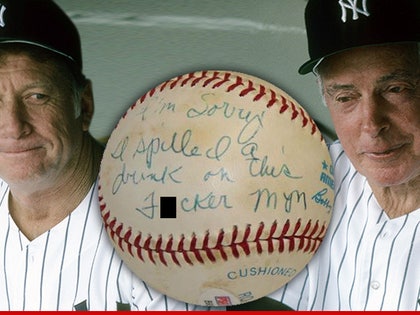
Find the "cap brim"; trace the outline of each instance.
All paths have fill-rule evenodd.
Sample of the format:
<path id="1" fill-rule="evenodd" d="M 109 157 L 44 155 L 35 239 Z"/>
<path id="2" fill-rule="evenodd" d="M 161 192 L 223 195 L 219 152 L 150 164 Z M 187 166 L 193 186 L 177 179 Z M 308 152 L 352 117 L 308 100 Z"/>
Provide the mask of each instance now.
<path id="1" fill-rule="evenodd" d="M 59 54 L 67 58 L 68 58 L 74 62 L 75 62 L 74 58 L 62 52 L 42 44 L 30 41 L 25 40 L 13 39 L 0 39 L 0 44 L 17 43 L 26 44 L 35 46 L 43 48 L 55 53 Z"/>
<path id="2" fill-rule="evenodd" d="M 298 70 L 298 73 L 302 75 L 308 74 L 308 73 L 312 72 L 315 66 L 321 59 L 322 58 L 318 58 L 318 59 L 308 61 L 301 66 Z"/>
<path id="3" fill-rule="evenodd" d="M 417 43 L 420 44 L 420 41 L 397 41 L 393 42 L 389 41 L 391 42 L 379 43 L 375 43 L 350 47 L 346 48 L 327 54 L 323 57 L 307 61 L 298 69 L 298 73 L 303 75 L 308 73 L 313 72 L 314 68 L 318 66 L 322 61 L 324 59 L 333 55 L 335 55 L 352 49 L 361 47 L 378 46 L 397 44 L 413 43 Z"/>

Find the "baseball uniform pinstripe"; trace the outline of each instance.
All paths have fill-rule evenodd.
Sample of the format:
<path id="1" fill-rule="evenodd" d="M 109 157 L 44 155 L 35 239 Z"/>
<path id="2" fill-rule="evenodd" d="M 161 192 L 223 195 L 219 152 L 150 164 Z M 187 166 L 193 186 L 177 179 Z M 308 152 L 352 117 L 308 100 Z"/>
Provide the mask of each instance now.
<path id="1" fill-rule="evenodd" d="M 317 253 L 303 271 L 293 280 L 271 296 L 295 309 L 324 310 L 420 310 L 420 209 L 394 219 L 389 219 L 378 204 L 366 179 L 355 170 L 344 153 L 340 143 L 336 142 L 329 147 L 334 164 L 335 188 L 336 195 L 334 211 L 327 234 Z"/>
<path id="2" fill-rule="evenodd" d="M 74 309 L 105 310 L 125 309 L 140 310 L 189 310 L 198 309 L 197 307 L 173 300 L 153 290 L 133 275 L 117 256 L 110 242 L 102 224 L 98 202 L 96 182 L 88 194 L 78 207 L 65 219 L 53 228 L 32 241 L 28 241 L 15 224 L 9 214 L 8 207 L 9 188 L 5 182 L 0 181 L 0 247 L 0 310 L 70 310 Z"/>

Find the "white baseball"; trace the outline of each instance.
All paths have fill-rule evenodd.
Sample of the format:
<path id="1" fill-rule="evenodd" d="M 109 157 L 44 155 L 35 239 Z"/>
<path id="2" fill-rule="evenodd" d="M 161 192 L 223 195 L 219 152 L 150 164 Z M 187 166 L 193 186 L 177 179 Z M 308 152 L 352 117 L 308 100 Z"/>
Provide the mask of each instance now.
<path id="1" fill-rule="evenodd" d="M 329 223 L 334 196 L 331 161 L 323 137 L 308 113 L 292 98 L 281 89 L 259 78 L 246 74 L 227 71 L 200 71 L 172 78 L 149 91 L 127 110 L 112 133 L 106 147 L 100 170 L 100 204 L 106 229 L 118 253 L 127 265 L 150 286 L 171 297 L 191 304 L 218 306 L 241 304 L 264 296 L 283 286 L 302 270 L 312 257 L 321 243 Z"/>

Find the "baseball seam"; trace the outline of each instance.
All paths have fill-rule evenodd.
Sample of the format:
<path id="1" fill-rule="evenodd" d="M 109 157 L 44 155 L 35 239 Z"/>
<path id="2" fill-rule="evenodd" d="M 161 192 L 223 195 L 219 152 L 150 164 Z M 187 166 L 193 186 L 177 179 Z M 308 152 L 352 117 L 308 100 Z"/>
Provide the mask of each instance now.
<path id="1" fill-rule="evenodd" d="M 303 232 L 299 232 L 303 224 L 300 219 L 293 225 L 288 219 L 282 227 L 275 221 L 269 227 L 261 222 L 257 228 L 249 225 L 241 232 L 237 226 L 233 226 L 232 233 L 226 233 L 221 229 L 216 236 L 216 244 L 209 245 L 210 235 L 208 231 L 201 240 L 194 234 L 188 239 L 181 237 L 177 242 L 172 236 L 165 240 L 160 236 L 154 239 L 149 235 L 135 234 L 130 227 L 126 226 L 111 215 L 101 195 L 99 196 L 101 212 L 107 232 L 117 246 L 123 251 L 144 262 L 148 260 L 154 264 L 158 261 L 167 266 L 169 261 L 181 266 L 181 260 L 192 266 L 196 261 L 204 265 L 206 260 L 213 262 L 219 257 L 227 262 L 230 256 L 237 258 L 242 254 L 251 255 L 251 248 L 255 247 L 258 254 L 264 251 L 281 253 L 287 251 L 299 251 L 312 253 L 317 250 L 326 232 L 326 223 L 320 224 L 317 220 L 314 224 L 310 219 L 305 225 Z M 312 118 L 306 115 L 304 109 L 286 97 L 267 87 L 251 80 L 229 72 L 209 71 L 201 71 L 178 76 L 163 83 L 147 92 L 125 112 L 120 121 L 126 118 L 130 110 L 154 95 L 167 89 L 188 86 L 193 87 L 197 85 L 214 89 L 223 88 L 230 93 L 236 92 L 240 97 L 251 96 L 253 102 L 262 101 L 263 97 L 267 97 L 266 108 L 278 106 L 280 114 L 289 114 L 291 120 L 301 119 L 302 128 L 309 128 L 311 135 L 319 133 L 321 142 L 323 138 Z M 242 239 L 237 237 L 243 235 Z"/>
<path id="2" fill-rule="evenodd" d="M 304 253 L 315 253 L 322 241 L 326 232 L 326 224 L 320 224 L 318 220 L 314 223 L 310 220 L 304 225 L 300 219 L 293 224 L 288 219 L 282 226 L 275 221 L 267 227 L 262 221 L 256 229 L 250 224 L 241 232 L 237 226 L 233 226 L 231 233 L 225 233 L 222 229 L 215 235 L 211 235 L 207 231 L 202 239 L 193 234 L 188 240 L 183 234 L 177 241 L 172 235 L 165 239 L 160 235 L 156 238 L 148 234 L 144 235 L 140 232 L 134 233 L 131 228 L 125 229 L 124 224 L 117 221 L 115 217 L 111 218 L 110 211 L 106 211 L 106 205 L 100 195 L 100 206 L 106 229 L 114 244 L 119 247 L 121 251 L 128 252 L 131 256 L 144 262 L 149 261 L 156 265 L 157 261 L 168 267 L 169 260 L 180 266 L 182 261 L 194 266 L 195 262 L 205 265 L 206 261 L 216 262 L 218 256 L 225 262 L 231 257 L 238 258 L 243 255 L 251 255 L 254 246 L 257 254 L 261 254 L 262 252 L 277 253 L 300 251 Z M 210 245 L 210 237 L 216 240 L 215 244 Z M 300 230 L 304 226 L 303 231 Z"/>
<path id="3" fill-rule="evenodd" d="M 146 93 L 123 114 L 122 119 L 126 117 L 129 110 L 134 109 L 137 105 L 142 103 L 148 98 L 153 96 L 157 91 L 161 92 L 167 89 L 173 89 L 178 86 L 179 87 L 189 86 L 193 87 L 200 84 L 203 88 L 208 86 L 213 89 L 225 87 L 227 93 L 236 91 L 240 97 L 253 96 L 252 101 L 256 102 L 261 100 L 265 96 L 269 97 L 265 107 L 269 108 L 278 103 L 280 114 L 289 113 L 291 121 L 301 118 L 302 128 L 310 128 L 311 135 L 316 134 L 318 130 L 317 126 L 313 119 L 306 114 L 303 108 L 296 104 L 291 100 L 282 95 L 278 95 L 275 91 L 261 84 L 255 83 L 251 80 L 229 72 L 211 71 L 201 71 L 182 75 L 164 82 L 158 86 L 151 89 Z M 319 131 L 320 139 L 323 142 L 323 135 Z"/>

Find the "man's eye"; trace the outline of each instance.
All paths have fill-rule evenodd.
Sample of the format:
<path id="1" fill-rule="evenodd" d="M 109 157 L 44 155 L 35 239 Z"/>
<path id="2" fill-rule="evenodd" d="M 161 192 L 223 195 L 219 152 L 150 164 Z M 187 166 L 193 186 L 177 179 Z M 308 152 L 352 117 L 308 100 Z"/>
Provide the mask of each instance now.
<path id="1" fill-rule="evenodd" d="M 355 98 L 352 96 L 345 95 L 347 96 L 337 96 L 335 99 L 337 103 L 347 103 L 353 100 Z"/>
<path id="2" fill-rule="evenodd" d="M 50 98 L 46 95 L 41 93 L 34 93 L 30 95 L 25 100 L 31 104 L 38 104 L 40 105 L 46 103 L 49 99 Z"/>
<path id="3" fill-rule="evenodd" d="M 405 87 L 401 86 L 392 86 L 388 88 L 388 92 L 396 93 L 400 93 L 405 90 Z"/>
<path id="4" fill-rule="evenodd" d="M 417 89 L 418 85 L 418 83 L 416 82 L 401 82 L 397 83 L 388 85 L 385 89 L 386 92 L 393 93 L 401 93 L 414 91 Z"/>
<path id="5" fill-rule="evenodd" d="M 350 97 L 338 97 L 337 96 L 336 101 L 340 103 L 344 103 L 350 101 Z"/>

